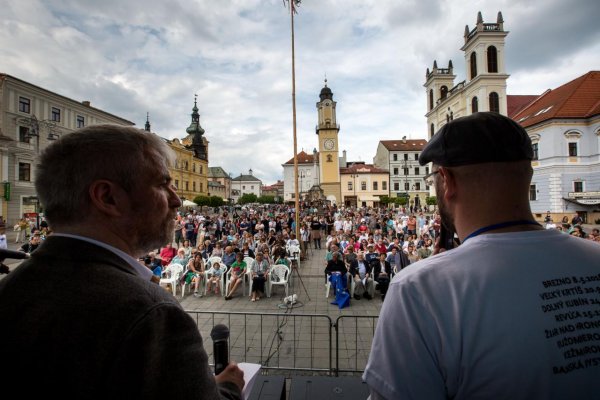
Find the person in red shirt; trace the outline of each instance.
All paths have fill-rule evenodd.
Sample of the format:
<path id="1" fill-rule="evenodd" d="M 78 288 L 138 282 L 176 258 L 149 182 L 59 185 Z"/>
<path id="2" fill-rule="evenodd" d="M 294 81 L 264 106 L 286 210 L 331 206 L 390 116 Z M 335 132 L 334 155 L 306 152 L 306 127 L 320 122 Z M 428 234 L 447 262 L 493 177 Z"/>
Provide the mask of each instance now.
<path id="1" fill-rule="evenodd" d="M 387 253 L 387 247 L 384 242 L 383 239 L 379 239 L 376 245 L 375 246 L 376 252 L 381 253 Z"/>
<path id="2" fill-rule="evenodd" d="M 164 247 L 160 250 L 161 263 L 164 267 L 165 266 L 169 265 L 172 259 L 176 256 L 177 252 L 177 250 L 173 247 L 171 243 L 169 243 Z"/>

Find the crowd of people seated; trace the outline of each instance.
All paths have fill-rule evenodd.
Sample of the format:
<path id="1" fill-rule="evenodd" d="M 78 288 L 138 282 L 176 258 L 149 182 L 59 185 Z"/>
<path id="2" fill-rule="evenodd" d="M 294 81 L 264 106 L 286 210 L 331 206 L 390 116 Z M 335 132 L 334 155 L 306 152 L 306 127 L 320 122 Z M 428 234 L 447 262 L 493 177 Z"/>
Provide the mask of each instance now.
<path id="1" fill-rule="evenodd" d="M 258 301 L 264 294 L 270 266 L 280 263 L 289 264 L 289 247 L 302 244 L 308 258 L 308 250 L 325 249 L 325 279 L 333 272 L 344 273 L 348 278 L 348 291 L 352 286 L 354 299 L 372 299 L 378 290 L 383 301 L 390 280 L 396 272 L 417 261 L 428 257 L 432 254 L 434 242 L 440 231 L 440 217 L 436 213 L 428 214 L 423 209 L 389 208 L 347 208 L 328 207 L 320 210 L 308 207 L 300 209 L 300 238 L 295 237 L 296 222 L 293 207 L 279 205 L 250 207 L 232 213 L 226 209 L 211 215 L 203 215 L 193 210 L 178 214 L 172 242 L 147 255 L 143 261 L 159 278 L 168 265 L 176 263 L 184 267 L 181 282 L 192 286 L 194 295 L 200 297 L 206 292 L 224 295 L 227 300 L 232 298 L 244 283 L 244 279 L 252 279 L 251 301 Z M 573 235 L 600 242 L 600 234 L 596 228 L 588 233 L 583 231 L 580 221 L 573 221 L 550 227 Z M 228 287 L 221 288 L 220 283 L 223 276 L 227 277 Z M 208 263 L 212 256 L 220 258 L 216 263 Z"/>

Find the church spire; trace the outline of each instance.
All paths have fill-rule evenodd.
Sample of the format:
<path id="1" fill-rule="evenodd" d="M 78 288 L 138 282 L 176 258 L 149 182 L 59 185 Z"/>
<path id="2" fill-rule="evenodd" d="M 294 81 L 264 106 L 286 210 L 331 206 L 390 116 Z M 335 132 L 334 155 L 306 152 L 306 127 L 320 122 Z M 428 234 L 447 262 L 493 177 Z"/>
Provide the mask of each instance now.
<path id="1" fill-rule="evenodd" d="M 200 159 L 207 160 L 207 156 L 206 147 L 202 135 L 206 132 L 200 125 L 200 116 L 198 112 L 199 110 L 197 106 L 197 94 L 195 94 L 194 99 L 194 106 L 192 110 L 191 119 L 191 125 L 185 130 L 189 135 L 193 135 L 192 142 L 191 146 L 194 152 L 195 157 Z"/>
<path id="2" fill-rule="evenodd" d="M 149 114 L 147 111 L 147 119 L 145 125 L 145 131 L 150 132 L 151 132 L 151 126 L 149 120 Z"/>

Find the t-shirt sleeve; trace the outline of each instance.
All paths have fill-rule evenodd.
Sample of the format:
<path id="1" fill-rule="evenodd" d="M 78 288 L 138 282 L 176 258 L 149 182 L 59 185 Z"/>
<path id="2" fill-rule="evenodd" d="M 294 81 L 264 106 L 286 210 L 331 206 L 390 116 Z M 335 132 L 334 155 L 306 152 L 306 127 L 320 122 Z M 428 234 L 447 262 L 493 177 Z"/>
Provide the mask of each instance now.
<path id="1" fill-rule="evenodd" d="M 438 356 L 441 352 L 442 340 L 439 326 L 435 322 L 426 306 L 410 282 L 395 282 L 387 292 L 376 330 L 368 363 L 363 377 L 378 399 L 446 399 L 447 395 L 443 373 Z"/>

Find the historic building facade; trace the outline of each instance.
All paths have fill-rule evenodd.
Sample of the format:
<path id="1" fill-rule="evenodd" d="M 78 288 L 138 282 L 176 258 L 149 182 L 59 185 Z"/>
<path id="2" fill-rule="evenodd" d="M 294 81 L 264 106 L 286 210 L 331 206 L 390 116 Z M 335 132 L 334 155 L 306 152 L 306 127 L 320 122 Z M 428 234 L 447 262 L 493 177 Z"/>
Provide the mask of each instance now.
<path id="1" fill-rule="evenodd" d="M 221 167 L 209 167 L 208 170 L 209 187 L 214 188 L 209 191 L 212 196 L 213 194 L 221 197 L 227 202 L 231 202 L 231 176 Z"/>
<path id="2" fill-rule="evenodd" d="M 501 13 L 499 12 L 495 23 L 484 23 L 482 15 L 479 11 L 476 25 L 471 31 L 467 25 L 464 32 L 464 44 L 461 49 L 464 53 L 467 75 L 466 79 L 456 84 L 452 61 L 450 60 L 447 68 L 439 68 L 436 60 L 432 70 L 427 69 L 425 82 L 427 105 L 427 127 L 429 140 L 445 123 L 455 118 L 466 116 L 478 111 L 494 111 L 507 116 L 507 105 L 506 82 L 509 76 L 505 71 L 504 54 L 505 37 L 509 34 L 504 29 L 504 21 Z"/>
<path id="3" fill-rule="evenodd" d="M 374 165 L 366 164 L 363 162 L 350 163 L 347 167 L 340 169 L 342 198 L 343 204 L 348 207 L 375 207 L 379 206 L 380 198 L 388 195 L 389 177 L 389 173 L 387 169 L 378 168 Z"/>
<path id="4" fill-rule="evenodd" d="M 164 140 L 175 153 L 176 157 L 175 164 L 169 167 L 169 171 L 174 184 L 177 188 L 177 192 L 182 200 L 186 200 L 193 201 L 194 198 L 201 195 L 207 196 L 209 192 L 208 181 L 208 142 L 204 135 L 205 131 L 200 124 L 200 119 L 199 110 L 195 99 L 191 117 L 191 121 L 190 125 L 186 130 L 187 135 L 182 139 L 177 138 Z M 151 132 L 151 127 L 148 119 L 145 125 L 145 131 Z"/>
<path id="5" fill-rule="evenodd" d="M 373 164 L 378 168 L 389 171 L 389 193 L 385 193 L 391 197 L 407 197 L 409 205 L 425 205 L 424 200 L 429 194 L 429 188 L 424 182 L 423 177 L 429 173 L 429 166 L 421 166 L 418 161 L 419 156 L 427 141 L 423 139 L 412 140 L 404 138 L 400 140 L 381 140 L 378 145 L 375 157 L 373 159 Z"/>
<path id="6" fill-rule="evenodd" d="M 315 148 L 312 154 L 308 154 L 303 150 L 297 154 L 298 166 L 298 181 L 299 195 L 301 199 L 305 197 L 303 196 L 314 186 L 319 184 L 319 158 L 318 153 Z M 295 189 L 294 166 L 294 159 L 292 158 L 282 165 L 283 169 L 284 182 L 283 189 L 283 201 L 288 202 L 295 201 Z"/>
<path id="7" fill-rule="evenodd" d="M 244 174 L 240 173 L 240 175 L 236 177 L 231 180 L 232 196 L 232 200 L 235 204 L 239 198 L 245 194 L 254 194 L 259 198 L 261 194 L 262 181 L 253 175 L 253 170 L 249 168 L 248 174 Z"/>
<path id="8" fill-rule="evenodd" d="M 320 186 L 326 199 L 334 203 L 340 203 L 342 200 L 340 178 L 339 143 L 339 134 L 340 126 L 337 122 L 336 113 L 336 103 L 333 99 L 333 93 L 327 85 L 327 80 L 325 80 L 325 84 L 320 93 L 320 101 L 316 103 L 318 114 L 318 122 L 316 128 L 316 133 L 318 136 L 318 146 L 319 150 L 318 154 Z"/>
<path id="9" fill-rule="evenodd" d="M 559 222 L 563 216 L 568 216 L 570 220 L 574 213 L 579 213 L 586 222 L 592 223 L 600 217 L 600 71 L 591 71 L 553 90 L 548 90 L 523 107 L 511 117 L 526 129 L 532 140 L 534 155 L 532 165 L 534 172 L 530 188 L 530 203 L 533 211 L 537 218 L 542 219 L 549 210 L 555 222 Z"/>
<path id="10" fill-rule="evenodd" d="M 36 173 L 35 168 L 39 154 L 54 140 L 75 130 L 86 126 L 102 124 L 114 124 L 128 126 L 134 126 L 132 122 L 105 111 L 92 107 L 90 101 L 77 101 L 9 75 L 0 73 L 0 179 L 2 183 L 0 187 L 0 216 L 11 226 L 25 215 L 34 216 L 43 211 L 43 205 L 40 205 L 34 185 Z"/>

